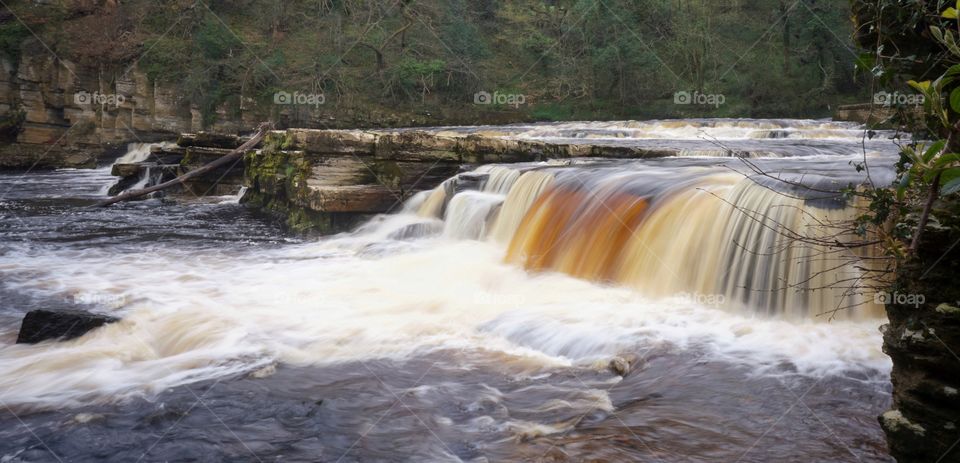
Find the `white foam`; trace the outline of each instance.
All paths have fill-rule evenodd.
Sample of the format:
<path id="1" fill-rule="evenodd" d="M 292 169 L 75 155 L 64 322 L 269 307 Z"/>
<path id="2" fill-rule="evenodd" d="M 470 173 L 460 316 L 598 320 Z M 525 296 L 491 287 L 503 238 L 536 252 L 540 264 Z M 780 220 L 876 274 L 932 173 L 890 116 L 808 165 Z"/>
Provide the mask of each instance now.
<path id="1" fill-rule="evenodd" d="M 10 345 L 0 346 L 0 399 L 9 404 L 63 405 L 95 397 L 119 397 L 154 393 L 175 385 L 260 368 L 275 361 L 304 365 L 381 358 L 405 358 L 438 349 L 481 349 L 525 358 L 545 368 L 561 365 L 588 364 L 623 351 L 660 347 L 701 349 L 714 358 L 756 365 L 758 372 L 789 359 L 805 374 L 828 374 L 853 369 L 889 370 L 889 359 L 880 352 L 879 321 L 798 324 L 743 316 L 674 300 L 653 301 L 627 289 L 604 287 L 556 274 L 533 275 L 501 262 L 502 249 L 487 242 L 432 240 L 423 247 L 374 259 L 353 254 L 356 242 L 338 238 L 326 242 L 239 254 L 220 251 L 117 254 L 107 250 L 65 251 L 25 255 L 25 251 L 0 256 L 0 273 L 14 290 L 66 297 L 80 293 L 105 294 L 127 303 L 114 311 L 125 319 L 73 341 L 32 346 Z"/>

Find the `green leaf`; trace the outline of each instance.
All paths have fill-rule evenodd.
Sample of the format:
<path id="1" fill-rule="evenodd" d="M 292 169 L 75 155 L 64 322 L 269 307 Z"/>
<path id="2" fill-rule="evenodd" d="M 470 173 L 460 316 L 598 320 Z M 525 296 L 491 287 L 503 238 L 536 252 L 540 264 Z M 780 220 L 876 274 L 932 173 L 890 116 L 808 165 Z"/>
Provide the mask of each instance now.
<path id="1" fill-rule="evenodd" d="M 932 36 L 935 38 L 937 42 L 943 42 L 944 39 L 942 30 L 939 28 L 935 26 L 930 26 L 930 31 Z"/>
<path id="2" fill-rule="evenodd" d="M 951 109 L 955 112 L 960 113 L 960 87 L 959 87 L 950 92 L 950 105 Z"/>
<path id="3" fill-rule="evenodd" d="M 919 156 L 914 148 L 909 146 L 905 146 L 902 151 L 910 160 L 911 164 L 915 166 L 923 163 L 923 159 Z"/>
<path id="4" fill-rule="evenodd" d="M 866 72 L 872 72 L 872 70 L 875 66 L 876 60 L 874 56 L 868 53 L 863 53 L 857 57 L 855 62 L 855 66 L 859 69 Z M 941 35 L 942 38 L 942 32 Z"/>
<path id="5" fill-rule="evenodd" d="M 955 179 L 960 178 L 960 167 L 955 167 L 951 168 L 948 168 L 942 171 L 940 179 L 941 186 Z"/>
<path id="6" fill-rule="evenodd" d="M 944 18 L 953 19 L 957 19 L 958 17 L 958 12 L 957 8 L 951 7 L 943 11 L 941 15 Z"/>
<path id="7" fill-rule="evenodd" d="M 940 178 L 940 194 L 942 196 L 956 192 L 958 187 L 957 184 L 960 184 L 960 168 L 950 168 L 943 171 Z"/>
<path id="8" fill-rule="evenodd" d="M 897 199 L 900 200 L 904 199 L 906 189 L 908 188 L 911 180 L 911 173 L 908 171 L 903 174 L 900 180 L 899 184 L 897 188 Z"/>
<path id="9" fill-rule="evenodd" d="M 922 158 L 923 162 L 929 162 L 937 154 L 942 150 L 946 143 L 946 140 L 939 140 L 931 145 L 925 152 Z"/>
<path id="10" fill-rule="evenodd" d="M 931 81 L 926 81 L 918 82 L 910 79 L 907 83 L 912 87 L 925 94 L 927 93 L 931 85 Z"/>
<path id="11" fill-rule="evenodd" d="M 937 169 L 942 168 L 953 162 L 960 162 L 960 154 L 954 153 L 948 153 L 941 156 L 934 161 L 932 168 Z"/>
<path id="12" fill-rule="evenodd" d="M 949 195 L 955 193 L 960 190 L 960 178 L 954 178 L 942 186 L 940 191 L 940 195 L 943 196 Z"/>

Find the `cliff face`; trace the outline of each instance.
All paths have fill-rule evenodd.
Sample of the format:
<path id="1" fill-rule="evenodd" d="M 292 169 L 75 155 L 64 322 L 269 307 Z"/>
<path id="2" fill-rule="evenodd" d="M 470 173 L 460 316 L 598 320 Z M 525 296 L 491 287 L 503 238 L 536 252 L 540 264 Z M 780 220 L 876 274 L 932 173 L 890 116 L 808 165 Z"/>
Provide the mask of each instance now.
<path id="1" fill-rule="evenodd" d="M 892 358 L 893 408 L 878 418 L 886 434 L 891 453 L 900 463 L 913 462 L 960 461 L 960 347 L 960 287 L 955 280 L 960 273 L 960 232 L 960 207 L 954 204 L 934 211 L 940 222 L 926 229 L 917 258 L 901 267 L 891 299 L 893 303 L 886 306 L 890 324 L 883 326 L 884 350 Z"/>
<path id="2" fill-rule="evenodd" d="M 69 61 L 57 59 L 36 42 L 25 42 L 19 63 L 15 64 L 8 59 L 3 59 L 0 75 L 0 115 L 6 123 L 5 138 L 0 145 L 0 167 L 8 168 L 51 167 L 93 167 L 99 155 L 121 147 L 127 142 L 148 141 L 173 137 L 178 133 L 200 128 L 198 112 L 170 86 L 152 82 L 135 67 L 122 74 L 106 73 L 101 70 L 81 67 Z M 236 130 L 242 125 L 241 121 L 227 119 L 219 128 Z"/>
<path id="3" fill-rule="evenodd" d="M 24 42 L 19 64 L 0 57 L 0 168 L 19 168 L 94 167 L 100 157 L 116 153 L 131 142 L 148 142 L 175 139 L 179 134 L 200 132 L 231 134 L 251 130 L 265 120 L 276 120 L 279 126 L 293 125 L 316 128 L 397 127 L 435 124 L 439 121 L 469 125 L 519 122 L 526 118 L 523 114 L 487 112 L 473 114 L 464 112 L 417 113 L 396 109 L 336 107 L 305 111 L 301 108 L 267 106 L 246 98 L 240 108 L 217 107 L 215 119 L 205 121 L 197 104 L 185 96 L 175 83 L 152 81 L 134 62 L 128 70 L 110 71 L 80 66 L 68 60 L 58 59 L 36 41 Z"/>

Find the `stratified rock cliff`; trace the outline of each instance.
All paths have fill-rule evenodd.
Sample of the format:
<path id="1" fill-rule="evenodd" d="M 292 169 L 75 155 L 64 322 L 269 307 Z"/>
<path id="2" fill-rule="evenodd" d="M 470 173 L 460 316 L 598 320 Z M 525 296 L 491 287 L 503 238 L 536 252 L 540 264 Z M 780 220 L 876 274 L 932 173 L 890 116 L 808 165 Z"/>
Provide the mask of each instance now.
<path id="1" fill-rule="evenodd" d="M 940 223 L 927 227 L 916 259 L 906 263 L 899 269 L 897 283 L 889 298 L 893 303 L 886 305 L 890 324 L 883 326 L 884 350 L 894 360 L 891 378 L 894 387 L 892 408 L 878 419 L 887 435 L 891 453 L 900 463 L 917 462 L 960 462 L 960 285 L 956 284 L 960 271 L 960 206 L 954 203 L 935 210 L 935 216 L 940 218 Z"/>
<path id="2" fill-rule="evenodd" d="M 0 60 L 0 111 L 8 125 L 7 137 L 0 142 L 0 168 L 59 167 L 93 167 L 99 154 L 128 142 L 147 141 L 174 137 L 179 133 L 199 129 L 198 114 L 173 87 L 152 82 L 135 67 L 124 73 L 106 73 L 101 70 L 83 67 L 54 57 L 36 40 L 24 42 L 19 63 L 15 64 L 8 59 Z M 226 120 L 220 127 L 225 130 L 241 128 L 241 121 Z"/>

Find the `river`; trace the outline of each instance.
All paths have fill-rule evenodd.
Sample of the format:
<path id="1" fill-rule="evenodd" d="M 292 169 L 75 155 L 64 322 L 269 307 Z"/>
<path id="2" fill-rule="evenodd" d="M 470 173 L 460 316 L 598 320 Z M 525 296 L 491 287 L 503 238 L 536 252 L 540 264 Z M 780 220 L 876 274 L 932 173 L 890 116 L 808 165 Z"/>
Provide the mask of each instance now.
<path id="1" fill-rule="evenodd" d="M 896 153 L 887 133 L 869 141 L 856 125 L 813 121 L 704 121 L 594 123 L 435 129 L 522 138 L 684 149 L 682 157 L 644 160 L 570 160 L 482 167 L 411 199 L 400 212 L 380 217 L 352 232 L 312 241 L 288 236 L 270 220 L 244 208 L 237 197 L 157 198 L 93 209 L 113 180 L 108 169 L 0 173 L 0 461 L 663 461 L 891 461 L 876 417 L 890 406 L 889 359 L 880 351 L 883 316 L 867 294 L 839 312 L 838 290 L 794 291 L 791 286 L 815 277 L 828 284 L 855 269 L 837 268 L 814 251 L 799 252 L 761 221 L 741 218 L 735 205 L 755 207 L 783 224 L 807 228 L 806 216 L 842 220 L 856 211 L 836 198 L 778 187 L 752 174 L 751 165 L 786 179 L 833 188 L 866 178 L 851 165 L 866 160 L 874 183 L 891 182 Z M 123 318 L 70 342 L 14 345 L 22 314 L 36 308 L 81 308 Z M 748 153 L 749 160 L 724 155 Z M 478 189 L 465 180 L 481 178 Z"/>

